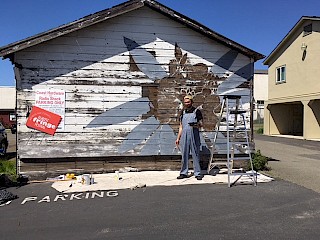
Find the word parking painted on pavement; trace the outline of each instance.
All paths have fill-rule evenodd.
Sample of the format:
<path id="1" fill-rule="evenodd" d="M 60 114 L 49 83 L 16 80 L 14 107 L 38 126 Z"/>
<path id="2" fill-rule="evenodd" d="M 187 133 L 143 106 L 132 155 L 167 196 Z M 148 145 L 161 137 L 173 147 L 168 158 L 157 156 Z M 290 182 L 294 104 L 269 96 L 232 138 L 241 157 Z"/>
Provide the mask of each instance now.
<path id="1" fill-rule="evenodd" d="M 116 197 L 120 194 L 116 191 L 111 191 L 103 192 L 105 191 L 101 191 L 99 192 L 86 192 L 67 194 L 59 194 L 54 197 L 50 197 L 49 195 L 40 198 L 36 196 L 26 197 L 21 203 L 21 205 L 23 205 L 30 202 L 44 203 L 48 203 L 62 201 L 67 201 L 87 199 L 93 199 L 97 197 L 101 198 L 108 197 Z M 0 205 L 0 207 L 8 205 L 13 201 L 7 201 L 9 202 Z"/>

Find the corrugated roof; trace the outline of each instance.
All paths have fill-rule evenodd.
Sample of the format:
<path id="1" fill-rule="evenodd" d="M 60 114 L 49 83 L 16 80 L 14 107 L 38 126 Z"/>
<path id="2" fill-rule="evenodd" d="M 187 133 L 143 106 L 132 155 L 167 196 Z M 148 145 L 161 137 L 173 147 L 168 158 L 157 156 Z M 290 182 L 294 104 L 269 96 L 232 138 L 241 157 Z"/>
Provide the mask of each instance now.
<path id="1" fill-rule="evenodd" d="M 318 16 L 302 16 L 294 26 L 280 42 L 264 61 L 263 63 L 264 65 L 268 65 L 270 61 L 274 55 L 278 50 L 279 49 L 288 41 L 293 34 L 305 21 L 310 20 L 314 20 L 319 21 L 320 19 L 320 17 Z"/>
<path id="2" fill-rule="evenodd" d="M 98 23 L 145 6 L 146 6 L 160 13 L 165 15 L 174 20 L 181 23 L 194 30 L 208 37 L 242 53 L 252 58 L 256 61 L 265 57 L 265 56 L 242 45 L 225 37 L 222 35 L 210 29 L 196 21 L 165 6 L 153 0 L 131 0 L 115 6 L 111 8 L 100 11 L 77 20 L 50 30 L 13 43 L 0 48 L 0 56 L 7 58 L 14 53 L 27 48 L 58 37 Z"/>

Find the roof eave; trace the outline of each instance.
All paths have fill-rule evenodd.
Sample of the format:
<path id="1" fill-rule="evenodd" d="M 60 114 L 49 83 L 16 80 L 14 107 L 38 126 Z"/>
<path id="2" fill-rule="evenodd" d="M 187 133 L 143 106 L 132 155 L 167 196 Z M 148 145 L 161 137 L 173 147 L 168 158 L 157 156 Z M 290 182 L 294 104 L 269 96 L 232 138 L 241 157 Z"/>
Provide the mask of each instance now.
<path id="1" fill-rule="evenodd" d="M 212 30 L 200 23 L 186 16 L 167 7 L 157 2 L 150 0 L 145 0 L 145 5 L 146 5 L 151 8 L 166 15 L 171 18 L 187 26 L 200 33 L 205 35 L 210 38 L 215 40 L 230 48 L 235 49 L 244 54 L 245 55 L 252 57 L 255 61 L 265 58 L 265 56 L 240 44 L 216 32 Z"/>
<path id="2" fill-rule="evenodd" d="M 270 62 L 279 49 L 283 46 L 293 33 L 302 25 L 304 21 L 309 20 L 320 20 L 320 17 L 313 16 L 302 16 L 293 27 L 280 42 L 266 58 L 263 62 L 264 65 L 269 65 Z"/>
<path id="3" fill-rule="evenodd" d="M 84 17 L 72 22 L 62 25 L 58 27 L 32 36 L 17 42 L 12 43 L 0 48 L 0 54 L 4 59 L 9 57 L 13 53 L 38 44 L 78 30 L 95 24 L 117 16 L 122 14 L 139 8 L 145 5 L 141 0 L 135 0 L 137 1 L 132 1 L 117 5 L 111 8 L 106 9 Z"/>
<path id="4" fill-rule="evenodd" d="M 80 19 L 39 34 L 30 37 L 25 39 L 5 46 L 0 49 L 0 55 L 4 58 L 11 57 L 13 53 L 38 44 L 58 37 L 95 24 L 142 7 L 146 6 L 163 14 L 178 22 L 179 22 L 208 37 L 226 46 L 236 50 L 252 58 L 256 61 L 265 58 L 265 56 L 242 45 L 233 41 L 210 29 L 200 23 L 153 0 L 132 0 L 134 1 L 129 1 L 84 17 Z"/>

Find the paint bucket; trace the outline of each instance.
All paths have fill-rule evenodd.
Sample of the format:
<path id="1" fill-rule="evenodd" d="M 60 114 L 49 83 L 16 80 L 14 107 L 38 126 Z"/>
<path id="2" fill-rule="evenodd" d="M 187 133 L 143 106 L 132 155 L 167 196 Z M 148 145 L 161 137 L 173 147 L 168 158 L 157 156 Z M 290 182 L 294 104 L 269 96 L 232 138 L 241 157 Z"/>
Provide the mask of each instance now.
<path id="1" fill-rule="evenodd" d="M 90 185 L 94 184 L 94 179 L 92 174 L 90 174 Z"/>
<path id="2" fill-rule="evenodd" d="M 82 184 L 86 185 L 90 185 L 90 175 L 88 174 L 83 174 L 82 179 Z"/>
<path id="3" fill-rule="evenodd" d="M 116 180 L 120 180 L 119 171 L 115 171 L 115 178 Z"/>
<path id="4" fill-rule="evenodd" d="M 82 178 L 83 180 L 82 175 L 78 176 L 76 176 L 77 183 L 82 183 Z"/>

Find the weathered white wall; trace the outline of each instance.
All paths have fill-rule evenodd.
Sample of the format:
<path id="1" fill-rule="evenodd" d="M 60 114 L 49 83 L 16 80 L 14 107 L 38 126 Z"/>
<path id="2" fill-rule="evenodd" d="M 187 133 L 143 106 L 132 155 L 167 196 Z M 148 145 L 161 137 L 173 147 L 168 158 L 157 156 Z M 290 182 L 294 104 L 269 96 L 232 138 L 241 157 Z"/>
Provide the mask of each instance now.
<path id="1" fill-rule="evenodd" d="M 215 126 L 220 99 L 216 94 L 229 91 L 234 95 L 234 89 L 251 77 L 253 64 L 251 59 L 199 34 L 184 26 L 146 7 L 95 25 L 29 48 L 15 54 L 15 64 L 20 67 L 18 85 L 18 154 L 20 158 L 69 157 L 90 157 L 128 155 L 174 155 L 174 143 L 178 123 L 177 119 L 181 108 L 181 100 L 185 94 L 192 94 L 195 99 L 195 105 L 202 109 L 205 122 L 204 135 L 208 136 Z M 66 104 L 65 129 L 52 136 L 25 127 L 28 108 L 34 105 L 35 89 L 46 89 L 62 89 L 66 91 Z M 237 93 L 245 95 L 248 102 L 250 92 L 246 87 L 238 88 Z M 208 147 L 203 136 L 203 152 Z"/>

